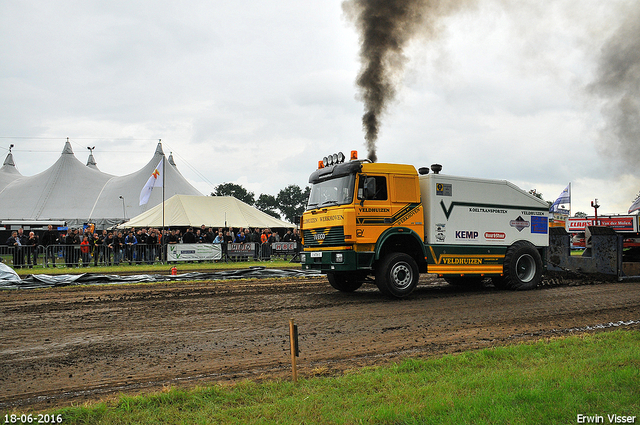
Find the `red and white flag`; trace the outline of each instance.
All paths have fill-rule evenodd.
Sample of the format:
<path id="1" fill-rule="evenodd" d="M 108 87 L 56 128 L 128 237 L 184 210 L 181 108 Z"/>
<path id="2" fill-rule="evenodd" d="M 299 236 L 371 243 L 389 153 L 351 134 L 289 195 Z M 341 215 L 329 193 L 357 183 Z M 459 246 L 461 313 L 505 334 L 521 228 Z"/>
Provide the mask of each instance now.
<path id="1" fill-rule="evenodd" d="M 158 164 L 150 177 L 145 185 L 142 189 L 140 195 L 140 200 L 139 205 L 141 206 L 147 204 L 151 195 L 152 191 L 154 187 L 162 187 L 162 181 L 163 163 L 164 157 Z"/>

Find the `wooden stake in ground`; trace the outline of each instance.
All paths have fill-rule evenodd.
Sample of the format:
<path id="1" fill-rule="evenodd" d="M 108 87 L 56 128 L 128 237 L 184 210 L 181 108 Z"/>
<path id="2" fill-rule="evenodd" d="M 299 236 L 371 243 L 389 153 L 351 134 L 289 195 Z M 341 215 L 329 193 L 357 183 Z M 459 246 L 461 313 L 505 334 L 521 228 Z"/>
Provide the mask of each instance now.
<path id="1" fill-rule="evenodd" d="M 291 352 L 292 372 L 292 376 L 293 382 L 297 382 L 297 363 L 296 358 L 299 354 L 298 345 L 298 332 L 297 325 L 294 324 L 294 320 L 295 319 L 291 318 L 289 324 L 290 330 Z"/>

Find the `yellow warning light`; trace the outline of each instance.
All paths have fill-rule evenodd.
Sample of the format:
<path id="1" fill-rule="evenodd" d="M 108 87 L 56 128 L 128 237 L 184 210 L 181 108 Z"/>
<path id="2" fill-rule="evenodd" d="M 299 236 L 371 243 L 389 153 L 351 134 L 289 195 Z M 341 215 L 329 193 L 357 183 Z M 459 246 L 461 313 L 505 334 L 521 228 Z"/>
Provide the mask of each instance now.
<path id="1" fill-rule="evenodd" d="M 357 160 L 358 158 L 357 152 L 356 150 L 352 150 L 351 153 L 350 160 Z"/>
<path id="2" fill-rule="evenodd" d="M 319 160 L 318 163 L 318 169 L 320 169 L 324 168 L 324 164 L 322 160 Z"/>

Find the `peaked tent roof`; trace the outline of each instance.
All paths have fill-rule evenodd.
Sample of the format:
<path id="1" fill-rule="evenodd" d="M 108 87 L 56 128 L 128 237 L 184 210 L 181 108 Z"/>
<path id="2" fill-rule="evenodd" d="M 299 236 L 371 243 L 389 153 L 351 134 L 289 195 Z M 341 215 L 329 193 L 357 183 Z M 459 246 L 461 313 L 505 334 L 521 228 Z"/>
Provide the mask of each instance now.
<path id="1" fill-rule="evenodd" d="M 2 191 L 8 184 L 21 177 L 22 177 L 21 173 L 17 169 L 14 162 L 12 153 L 10 151 L 4 161 L 2 168 L 0 166 L 0 191 Z"/>
<path id="2" fill-rule="evenodd" d="M 295 228 L 293 224 L 275 218 L 231 196 L 198 196 L 176 195 L 165 201 L 164 214 L 164 226 L 183 227 L 190 226 L 199 227 L 203 224 L 208 227 L 230 227 L 269 228 Z M 162 205 L 161 203 L 118 227 L 163 227 Z"/>
<path id="3" fill-rule="evenodd" d="M 158 143 L 154 156 L 144 167 L 134 173 L 109 179 L 95 199 L 95 203 L 89 216 L 91 219 L 108 217 L 114 219 L 111 224 L 121 223 L 124 219 L 139 215 L 154 206 L 162 203 L 163 193 L 163 187 L 155 187 L 152 191 L 149 201 L 146 205 L 139 206 L 140 192 L 158 165 L 165 157 L 160 143 Z M 164 198 L 168 199 L 176 194 L 203 196 L 200 192 L 191 185 L 181 174 L 174 165 L 169 165 L 165 159 L 164 166 L 164 182 Z M 114 204 L 118 207 L 117 215 L 113 216 Z M 125 207 L 123 212 L 123 198 Z M 126 213 L 126 217 L 122 216 Z"/>
<path id="4" fill-rule="evenodd" d="M 136 172 L 120 177 L 101 172 L 97 168 L 82 164 L 74 155 L 71 144 L 67 141 L 60 157 L 50 168 L 36 175 L 27 177 L 21 176 L 15 168 L 12 157 L 8 157 L 0 171 L 0 219 L 25 220 L 63 220 L 73 227 L 91 221 L 101 227 L 111 226 L 124 220 L 123 208 L 127 217 L 135 216 L 162 202 L 162 188 L 154 189 L 147 205 L 139 206 L 139 193 L 164 155 L 159 142 L 154 155 L 146 166 Z M 166 165 L 165 190 L 165 199 L 177 193 L 193 195 L 202 195 L 180 173 L 175 166 Z M 7 182 L 3 188 L 4 178 Z"/>
<path id="5" fill-rule="evenodd" d="M 49 219 L 62 219 L 71 222 L 76 218 L 88 217 L 91 206 L 87 200 L 95 199 L 103 186 L 111 176 L 87 167 L 74 156 L 70 143 L 67 141 L 60 157 L 50 168 L 36 175 L 17 179 L 6 186 L 0 193 L 0 218 L 45 220 Z"/>
<path id="6" fill-rule="evenodd" d="M 91 152 L 88 158 L 86 166 L 93 169 L 98 170 L 97 164 L 94 157 L 92 153 Z"/>

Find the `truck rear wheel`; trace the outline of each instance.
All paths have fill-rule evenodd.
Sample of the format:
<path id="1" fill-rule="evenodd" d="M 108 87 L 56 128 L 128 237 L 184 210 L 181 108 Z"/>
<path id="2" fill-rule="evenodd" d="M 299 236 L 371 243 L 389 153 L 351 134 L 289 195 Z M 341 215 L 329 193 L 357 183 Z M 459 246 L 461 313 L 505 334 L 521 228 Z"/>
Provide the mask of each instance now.
<path id="1" fill-rule="evenodd" d="M 358 275 L 355 273 L 327 273 L 327 277 L 331 286 L 335 289 L 344 292 L 352 292 L 358 289 L 362 286 L 363 282 L 358 280 Z"/>
<path id="2" fill-rule="evenodd" d="M 381 292 L 387 295 L 393 296 L 397 298 L 402 298 L 411 294 L 417 285 L 419 278 L 419 272 L 418 267 L 414 259 L 409 255 L 402 253 L 392 253 L 385 256 L 376 271 L 375 278 L 375 282 Z"/>
<path id="3" fill-rule="evenodd" d="M 518 241 L 509 248 L 504 258 L 503 271 L 504 274 L 499 286 L 509 289 L 520 290 L 526 290 L 535 288 L 539 284 L 542 273 L 542 262 L 540 254 L 535 247 L 530 242 L 524 241 Z"/>

